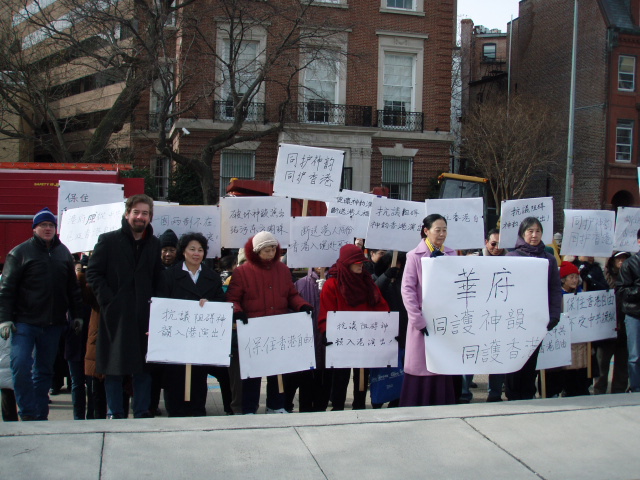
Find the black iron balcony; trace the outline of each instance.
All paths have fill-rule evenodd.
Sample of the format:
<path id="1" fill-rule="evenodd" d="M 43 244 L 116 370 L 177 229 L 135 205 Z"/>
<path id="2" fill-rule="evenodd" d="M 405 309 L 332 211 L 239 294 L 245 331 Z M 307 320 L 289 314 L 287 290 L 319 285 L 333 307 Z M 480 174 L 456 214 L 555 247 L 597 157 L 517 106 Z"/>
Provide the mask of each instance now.
<path id="1" fill-rule="evenodd" d="M 149 114 L 149 119 L 148 130 L 156 132 L 160 130 L 160 125 L 161 121 L 160 118 L 160 114 Z M 169 131 L 173 124 L 173 119 L 170 118 L 165 120 L 165 131 Z"/>
<path id="2" fill-rule="evenodd" d="M 481 62 L 484 64 L 506 64 L 506 59 L 504 58 L 498 58 L 494 56 L 483 56 Z"/>
<path id="3" fill-rule="evenodd" d="M 423 131 L 423 112 L 408 112 L 403 109 L 390 108 L 386 108 L 383 110 L 377 110 L 377 126 L 385 130 L 414 131 Z"/>
<path id="4" fill-rule="evenodd" d="M 214 104 L 213 115 L 214 121 L 227 122 L 233 122 L 235 118 L 233 101 L 215 101 Z M 266 123 L 266 104 L 262 103 L 249 103 L 245 109 L 245 115 L 246 113 L 245 121 L 260 123 Z"/>
<path id="5" fill-rule="evenodd" d="M 319 100 L 313 100 L 305 102 L 293 104 L 292 113 L 290 121 L 297 123 L 327 125 L 359 126 L 370 127 L 372 124 L 372 107 L 368 106 L 347 105 L 333 104 Z"/>

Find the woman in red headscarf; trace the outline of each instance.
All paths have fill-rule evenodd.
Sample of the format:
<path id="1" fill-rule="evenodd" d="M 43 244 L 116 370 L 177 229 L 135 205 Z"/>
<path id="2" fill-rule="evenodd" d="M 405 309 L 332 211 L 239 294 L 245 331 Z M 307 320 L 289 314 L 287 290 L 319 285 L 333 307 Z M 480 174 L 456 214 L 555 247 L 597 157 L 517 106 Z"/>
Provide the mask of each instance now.
<path id="1" fill-rule="evenodd" d="M 361 249 L 355 245 L 346 245 L 341 248 L 338 261 L 330 268 L 327 279 L 322 289 L 320 299 L 320 313 L 318 319 L 318 326 L 321 334 L 326 335 L 326 320 L 328 311 L 389 311 L 389 307 L 368 271 L 362 267 L 367 260 Z M 344 410 L 344 405 L 351 372 L 347 369 L 333 369 L 332 393 L 331 394 L 332 410 Z M 369 370 L 365 369 L 365 391 L 359 391 L 358 387 L 359 379 L 359 370 L 354 368 L 354 401 L 352 405 L 353 409 L 365 409 L 366 388 Z"/>

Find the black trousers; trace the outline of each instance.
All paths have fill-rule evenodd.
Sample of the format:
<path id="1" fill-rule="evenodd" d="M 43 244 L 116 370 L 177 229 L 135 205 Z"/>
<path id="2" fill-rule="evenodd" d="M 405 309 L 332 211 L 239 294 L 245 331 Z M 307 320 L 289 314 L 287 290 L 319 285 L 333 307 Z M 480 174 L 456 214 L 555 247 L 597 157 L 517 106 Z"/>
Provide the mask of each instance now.
<path id="1" fill-rule="evenodd" d="M 505 391 L 508 400 L 521 400 L 534 399 L 536 392 L 536 378 L 537 374 L 536 367 L 538 354 L 540 349 L 540 344 L 521 369 L 517 372 L 506 374 L 505 381 Z"/>
<path id="2" fill-rule="evenodd" d="M 332 379 L 331 402 L 333 411 L 344 410 L 348 386 L 351 374 L 351 369 L 345 369 L 337 368 L 332 370 Z M 366 408 L 366 398 L 368 387 L 370 369 L 364 369 L 364 391 L 359 390 L 361 368 L 353 368 L 353 394 L 354 400 L 352 404 L 352 409 L 357 410 Z"/>
<path id="3" fill-rule="evenodd" d="M 191 382 L 190 401 L 185 401 L 185 379 L 186 365 L 167 364 L 165 368 L 164 398 L 168 417 L 202 416 L 206 416 L 207 382 L 207 366 L 193 365 L 191 368 Z"/>

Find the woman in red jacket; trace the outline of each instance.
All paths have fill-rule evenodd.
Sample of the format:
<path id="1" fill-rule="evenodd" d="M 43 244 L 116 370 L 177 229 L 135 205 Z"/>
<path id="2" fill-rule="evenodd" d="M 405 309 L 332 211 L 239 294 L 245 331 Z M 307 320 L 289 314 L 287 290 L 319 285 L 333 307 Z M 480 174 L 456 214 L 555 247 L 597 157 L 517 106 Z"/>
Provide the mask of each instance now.
<path id="1" fill-rule="evenodd" d="M 318 326 L 321 334 L 326 334 L 326 327 L 327 311 L 389 311 L 389 307 L 368 271 L 363 269 L 363 263 L 367 261 L 361 249 L 355 245 L 345 245 L 340 250 L 340 255 L 337 263 L 332 266 L 328 273 L 328 277 L 322 289 L 320 299 L 320 314 L 318 320 Z M 333 369 L 333 377 L 331 398 L 332 410 L 343 410 L 350 376 L 350 369 Z M 352 405 L 353 409 L 365 409 L 366 387 L 368 380 L 368 369 L 365 369 L 365 392 L 359 391 L 357 386 L 359 382 L 359 370 L 354 369 L 354 401 Z"/>
<path id="2" fill-rule="evenodd" d="M 278 315 L 301 311 L 311 312 L 312 308 L 299 294 L 293 283 L 291 274 L 287 266 L 280 261 L 281 251 L 276 238 L 269 232 L 261 231 L 249 240 L 244 247 L 247 261 L 235 269 L 227 293 L 227 301 L 234 303 L 234 320 L 241 320 L 246 324 L 250 318 Z M 253 414 L 258 410 L 261 382 L 262 378 L 242 379 L 242 404 L 243 414 Z M 277 376 L 269 376 L 267 382 L 266 413 L 286 413 L 284 394 L 279 393 Z"/>

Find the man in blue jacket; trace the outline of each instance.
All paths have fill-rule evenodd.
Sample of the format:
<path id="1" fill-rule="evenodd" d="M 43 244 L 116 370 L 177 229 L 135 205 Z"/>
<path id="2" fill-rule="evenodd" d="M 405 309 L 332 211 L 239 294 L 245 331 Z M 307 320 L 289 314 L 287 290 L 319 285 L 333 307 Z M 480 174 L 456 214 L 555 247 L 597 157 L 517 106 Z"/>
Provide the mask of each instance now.
<path id="1" fill-rule="evenodd" d="M 7 256 L 0 287 L 0 336 L 5 339 L 12 337 L 11 364 L 15 394 L 21 420 L 48 420 L 48 394 L 53 378 L 53 367 L 61 335 L 65 328 L 67 311 L 70 310 L 74 320 L 72 326 L 76 332 L 81 331 L 83 321 L 80 317 L 82 305 L 81 293 L 76 279 L 73 257 L 56 235 L 57 222 L 55 217 L 47 207 L 33 216 L 33 237 L 14 248 Z"/>

